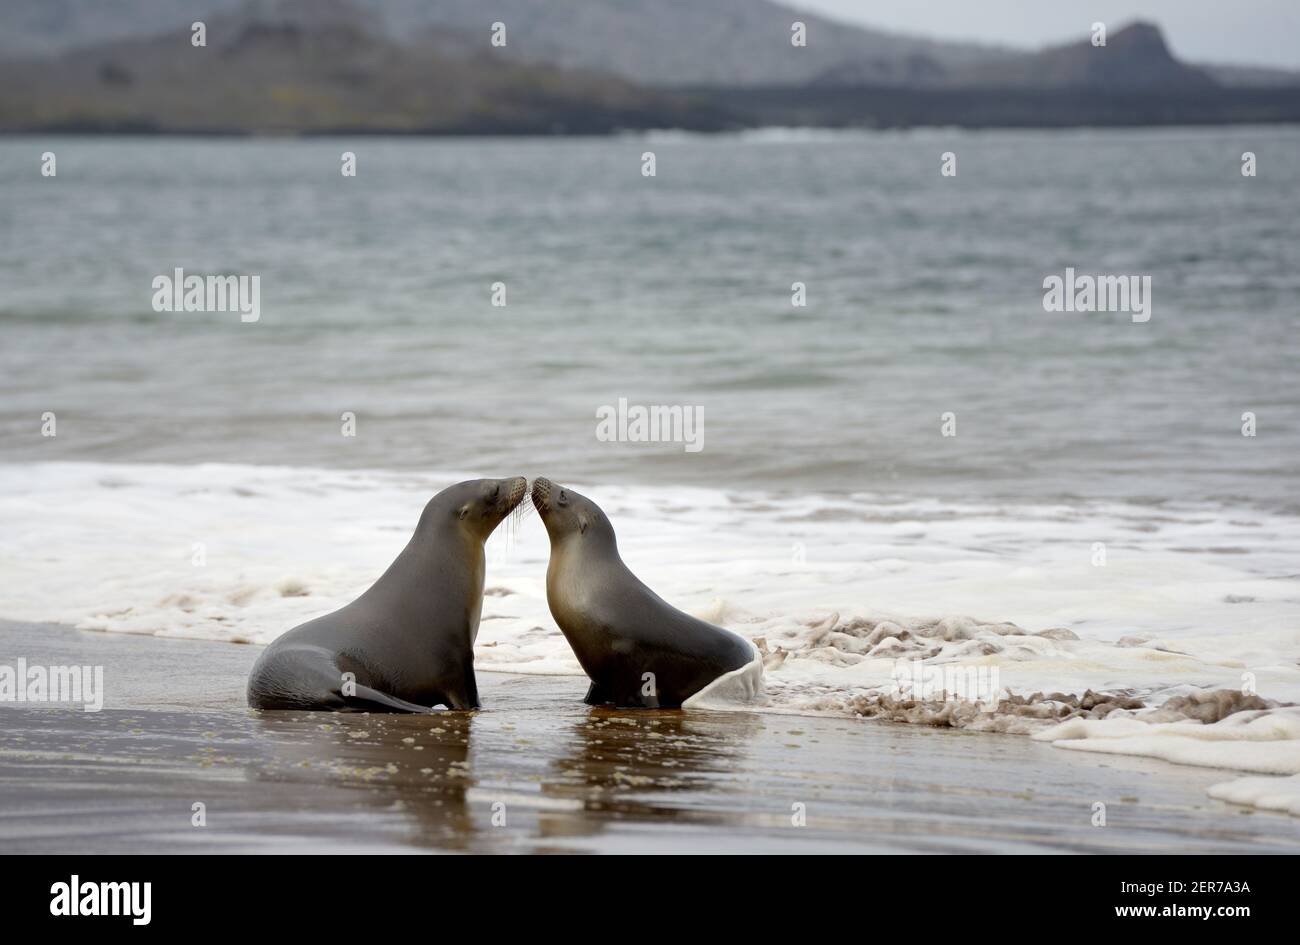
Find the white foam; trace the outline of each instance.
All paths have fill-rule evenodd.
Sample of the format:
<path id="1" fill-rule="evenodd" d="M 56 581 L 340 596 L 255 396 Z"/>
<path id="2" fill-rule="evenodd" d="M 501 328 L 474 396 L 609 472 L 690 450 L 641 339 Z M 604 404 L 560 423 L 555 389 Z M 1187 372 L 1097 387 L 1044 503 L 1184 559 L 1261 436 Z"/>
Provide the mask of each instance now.
<path id="1" fill-rule="evenodd" d="M 1252 686 L 1266 700 L 1300 702 L 1300 518 L 1242 508 L 1104 503 L 1061 506 L 977 504 L 868 496 L 777 495 L 678 487 L 572 485 L 601 503 L 618 529 L 620 549 L 630 568 L 671 603 L 763 644 L 765 707 L 779 711 L 848 713 L 892 688 L 897 661 L 918 659 L 928 666 L 997 667 L 1003 693 L 1121 692 L 1153 706 L 1187 693 Z M 67 464 L 0 465 L 0 617 L 61 622 L 95 630 L 266 643 L 298 623 L 341 606 L 369 586 L 405 544 L 423 505 L 433 493 L 462 477 L 546 472 L 512 469 L 430 475 L 228 465 Z M 488 590 L 475 652 L 480 671 L 581 674 L 580 668 L 550 616 L 544 595 L 548 540 L 535 516 L 526 520 L 512 545 L 500 529 L 488 543 Z M 1031 731 L 1055 722 L 1026 708 L 1008 730 Z M 1105 543 L 1106 565 L 1093 565 L 1095 542 Z M 192 563 L 195 543 L 203 545 L 203 564 Z"/>
<path id="2" fill-rule="evenodd" d="M 1231 803 L 1249 806 L 1262 810 L 1279 811 L 1300 817 L 1300 774 L 1284 778 L 1270 777 L 1247 777 L 1211 786 L 1207 791 L 1210 796 Z"/>
<path id="3" fill-rule="evenodd" d="M 1271 774 L 1300 774 L 1300 707 L 1282 707 L 1277 709 L 1239 712 L 1211 724 L 1188 719 L 1167 723 L 1150 723 L 1134 717 L 1112 718 L 1101 720 L 1072 719 L 1035 735 L 1036 739 L 1053 742 L 1057 747 L 1073 750 L 1157 758 L 1178 764 L 1223 768 Z"/>

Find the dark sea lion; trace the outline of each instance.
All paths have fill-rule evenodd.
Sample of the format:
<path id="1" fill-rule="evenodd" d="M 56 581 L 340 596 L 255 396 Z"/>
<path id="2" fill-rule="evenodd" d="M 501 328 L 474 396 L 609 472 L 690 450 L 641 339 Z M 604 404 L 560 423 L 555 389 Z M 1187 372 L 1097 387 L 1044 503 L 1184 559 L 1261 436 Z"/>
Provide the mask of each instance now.
<path id="1" fill-rule="evenodd" d="M 350 604 L 292 629 L 263 650 L 251 673 L 248 686 L 248 705 L 264 709 L 401 712 L 428 712 L 437 704 L 463 711 L 479 707 L 472 648 L 477 634 L 483 598 L 485 570 L 484 542 L 500 521 L 518 505 L 527 490 L 525 478 L 464 481 L 441 492 L 427 503 L 410 542 L 374 585 Z"/>
<path id="2" fill-rule="evenodd" d="M 540 478 L 534 481 L 531 497 L 550 536 L 551 551 L 547 574 L 547 595 L 550 611 L 592 683 L 585 700 L 590 705 L 612 704 L 621 707 L 672 708 L 700 704 L 713 696 L 734 701 L 751 699 L 761 686 L 762 662 L 754 646 L 737 635 L 683 613 L 665 602 L 632 573 L 619 556 L 614 529 L 601 509 L 592 500 Z"/>

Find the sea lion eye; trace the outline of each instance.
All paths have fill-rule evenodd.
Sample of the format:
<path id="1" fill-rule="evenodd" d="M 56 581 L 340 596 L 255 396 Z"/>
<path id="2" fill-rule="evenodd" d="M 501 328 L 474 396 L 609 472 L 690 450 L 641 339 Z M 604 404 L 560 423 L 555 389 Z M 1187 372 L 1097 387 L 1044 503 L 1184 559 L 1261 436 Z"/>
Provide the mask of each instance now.
<path id="1" fill-rule="evenodd" d="M 490 498 L 495 499 L 499 496 L 500 490 L 500 486 L 498 483 L 493 489 L 491 493 Z"/>

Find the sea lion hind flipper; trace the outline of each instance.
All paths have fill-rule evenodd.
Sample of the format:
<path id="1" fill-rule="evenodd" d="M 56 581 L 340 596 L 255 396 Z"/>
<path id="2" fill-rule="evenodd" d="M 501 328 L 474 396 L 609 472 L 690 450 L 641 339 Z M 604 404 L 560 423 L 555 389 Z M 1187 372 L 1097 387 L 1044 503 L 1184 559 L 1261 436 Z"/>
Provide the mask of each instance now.
<path id="1" fill-rule="evenodd" d="M 343 696 L 345 711 L 376 711 L 399 712 L 418 714 L 429 714 L 435 711 L 432 707 L 417 705 L 379 691 L 367 686 L 357 684 L 355 688 L 355 694 Z"/>

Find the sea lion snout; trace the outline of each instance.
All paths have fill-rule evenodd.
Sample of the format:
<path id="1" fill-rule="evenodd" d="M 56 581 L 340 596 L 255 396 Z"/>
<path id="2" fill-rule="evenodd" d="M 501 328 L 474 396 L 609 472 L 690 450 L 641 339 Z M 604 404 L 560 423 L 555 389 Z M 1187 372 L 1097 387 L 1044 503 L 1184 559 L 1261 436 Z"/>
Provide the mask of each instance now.
<path id="1" fill-rule="evenodd" d="M 533 481 L 531 494 L 532 501 L 540 516 L 544 522 L 555 522 L 555 517 L 551 514 L 570 505 L 573 495 L 557 484 L 545 478 L 538 478 Z"/>
<path id="2" fill-rule="evenodd" d="M 532 501 L 553 543 L 574 531 L 574 517 L 569 506 L 569 495 L 563 488 L 545 478 L 538 478 L 533 481 L 531 493 Z"/>
<path id="3" fill-rule="evenodd" d="M 511 478 L 470 480 L 444 490 L 432 499 L 426 509 L 426 517 L 432 515 L 435 521 L 444 521 L 449 512 L 452 519 L 471 529 L 482 541 L 519 505 L 527 491 L 527 480 L 523 476 Z"/>
<path id="4" fill-rule="evenodd" d="M 531 494 L 532 501 L 536 509 L 540 512 L 546 512 L 549 508 L 549 502 L 553 485 L 550 480 L 540 477 L 534 479 Z"/>
<path id="5" fill-rule="evenodd" d="M 613 530 L 602 512 L 594 502 L 580 494 L 544 478 L 533 480 L 532 500 L 553 543 L 569 540 L 576 536 L 598 536 L 612 545 L 614 538 Z"/>
<path id="6" fill-rule="evenodd" d="M 528 483 L 526 477 L 511 477 L 513 478 L 483 481 L 488 488 L 482 499 L 479 513 L 481 520 L 487 523 L 493 528 L 517 507 L 527 492 Z"/>
<path id="7" fill-rule="evenodd" d="M 515 477 L 503 481 L 505 502 L 504 512 L 509 513 L 520 503 L 527 491 L 528 485 L 526 477 Z"/>

